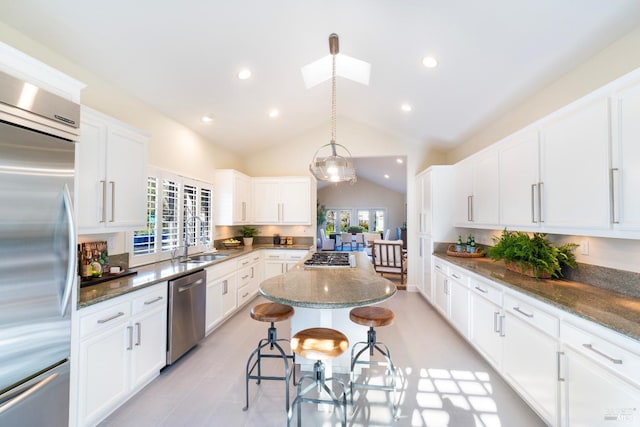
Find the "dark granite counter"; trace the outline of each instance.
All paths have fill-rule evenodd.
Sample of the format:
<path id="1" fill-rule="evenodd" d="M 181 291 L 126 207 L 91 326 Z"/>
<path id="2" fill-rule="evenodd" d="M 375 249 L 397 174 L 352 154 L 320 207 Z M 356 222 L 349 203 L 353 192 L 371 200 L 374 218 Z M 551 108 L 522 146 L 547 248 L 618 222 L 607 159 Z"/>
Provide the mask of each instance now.
<path id="1" fill-rule="evenodd" d="M 497 262 L 487 258 L 462 258 L 449 256 L 444 252 L 435 252 L 434 255 L 450 263 L 463 268 L 471 272 L 538 299 L 544 302 L 581 317 L 592 321 L 640 341 L 640 299 L 624 294 L 582 283 L 568 280 L 543 279 L 535 279 L 507 270 L 503 262 Z"/>
<path id="2" fill-rule="evenodd" d="M 207 262 L 193 263 L 189 262 L 185 263 L 170 260 L 142 266 L 134 267 L 138 274 L 110 280 L 96 285 L 79 288 L 77 307 L 82 308 L 123 295 L 127 293 L 136 291 L 163 281 L 170 280 L 201 269 L 226 262 L 261 249 L 296 250 L 310 250 L 310 245 L 291 245 L 255 244 L 253 246 L 234 249 L 217 250 L 217 254 L 228 255 L 223 258 Z"/>
<path id="3" fill-rule="evenodd" d="M 395 284 L 375 273 L 373 266 L 364 252 L 352 252 L 356 257 L 356 267 L 334 267 L 314 268 L 304 267 L 304 259 L 286 273 L 266 280 L 261 283 L 259 291 L 263 296 L 272 301 L 297 307 L 328 309 L 353 307 L 379 303 L 392 297 L 397 291 Z"/>

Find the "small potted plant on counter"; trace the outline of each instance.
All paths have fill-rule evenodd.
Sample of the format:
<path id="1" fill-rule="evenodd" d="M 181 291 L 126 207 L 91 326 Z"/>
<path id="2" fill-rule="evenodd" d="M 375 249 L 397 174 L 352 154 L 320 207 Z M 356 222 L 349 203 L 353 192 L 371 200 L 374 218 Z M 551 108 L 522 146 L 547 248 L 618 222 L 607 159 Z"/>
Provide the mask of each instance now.
<path id="1" fill-rule="evenodd" d="M 253 239 L 258 233 L 258 229 L 255 228 L 251 226 L 243 226 L 239 231 L 240 233 L 243 237 L 243 242 L 244 246 L 252 246 L 253 240 Z"/>
<path id="2" fill-rule="evenodd" d="M 563 276 L 561 270 L 563 266 L 574 268 L 578 266 L 573 251 L 578 244 L 570 243 L 557 247 L 553 246 L 547 239 L 545 233 L 535 233 L 530 237 L 527 233 L 519 231 L 509 231 L 505 229 L 500 237 L 493 237 L 495 245 L 487 249 L 488 255 L 494 260 L 504 260 L 507 269 L 536 278 L 558 278 Z"/>

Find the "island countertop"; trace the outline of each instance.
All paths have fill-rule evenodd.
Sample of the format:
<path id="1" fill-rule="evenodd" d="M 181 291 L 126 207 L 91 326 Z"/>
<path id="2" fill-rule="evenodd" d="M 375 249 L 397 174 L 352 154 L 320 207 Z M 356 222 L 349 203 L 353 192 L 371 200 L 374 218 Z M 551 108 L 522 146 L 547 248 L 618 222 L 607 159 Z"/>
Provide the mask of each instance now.
<path id="1" fill-rule="evenodd" d="M 395 295 L 397 289 L 394 283 L 377 274 L 367 256 L 365 252 L 352 252 L 356 257 L 356 267 L 319 267 L 313 268 L 305 267 L 303 260 L 287 273 L 270 278 L 261 283 L 259 291 L 261 295 L 272 301 L 297 307 L 328 309 L 354 307 L 373 304 L 385 301 Z"/>

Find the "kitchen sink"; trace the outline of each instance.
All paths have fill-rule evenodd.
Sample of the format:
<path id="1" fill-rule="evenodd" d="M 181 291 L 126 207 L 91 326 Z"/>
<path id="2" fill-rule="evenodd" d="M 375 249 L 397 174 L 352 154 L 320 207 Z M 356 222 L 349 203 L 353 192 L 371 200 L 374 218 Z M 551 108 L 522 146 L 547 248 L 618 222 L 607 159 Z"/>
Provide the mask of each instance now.
<path id="1" fill-rule="evenodd" d="M 191 263 L 203 263 L 217 260 L 222 259 L 229 256 L 229 254 L 201 254 L 203 255 L 197 255 L 189 257 L 187 260 L 180 261 L 182 262 Z"/>

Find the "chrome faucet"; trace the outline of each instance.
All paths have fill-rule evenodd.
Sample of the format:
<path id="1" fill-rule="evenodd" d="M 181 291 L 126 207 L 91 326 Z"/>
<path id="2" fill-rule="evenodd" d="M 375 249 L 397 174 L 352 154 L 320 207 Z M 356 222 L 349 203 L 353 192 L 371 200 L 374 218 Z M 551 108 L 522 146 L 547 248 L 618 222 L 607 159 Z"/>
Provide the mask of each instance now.
<path id="1" fill-rule="evenodd" d="M 185 261 L 189 260 L 188 253 L 188 246 L 189 248 L 188 239 L 188 234 L 187 232 L 189 224 L 196 221 L 196 220 L 200 222 L 201 228 L 204 223 L 203 219 L 198 216 L 194 215 L 187 218 L 185 222 L 185 229 L 183 244 L 184 242 L 183 255 L 180 261 Z M 202 235 L 200 239 L 202 243 L 206 238 Z M 207 241 L 208 243 L 208 238 Z"/>

